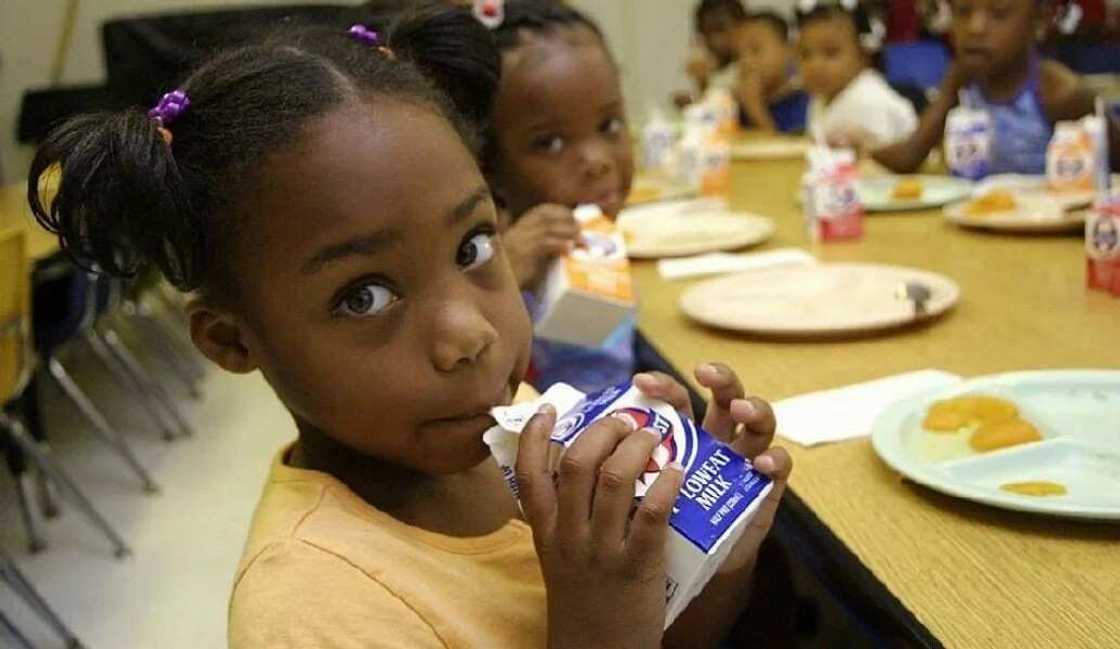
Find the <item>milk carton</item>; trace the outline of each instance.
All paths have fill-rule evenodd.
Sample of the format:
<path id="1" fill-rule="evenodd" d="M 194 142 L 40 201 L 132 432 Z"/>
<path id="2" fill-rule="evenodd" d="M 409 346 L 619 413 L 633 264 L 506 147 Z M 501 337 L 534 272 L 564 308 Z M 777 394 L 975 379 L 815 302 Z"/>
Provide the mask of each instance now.
<path id="1" fill-rule="evenodd" d="M 1120 297 L 1120 197 L 1111 196 L 1097 202 L 1087 215 L 1085 232 L 1087 261 L 1087 287 L 1104 291 Z"/>
<path id="2" fill-rule="evenodd" d="M 809 237 L 812 242 L 859 238 L 862 234 L 863 209 L 856 188 L 858 177 L 854 153 L 849 150 L 833 150 L 823 146 L 814 146 L 807 154 L 809 169 L 802 180 L 803 206 Z"/>
<path id="3" fill-rule="evenodd" d="M 946 119 L 944 146 L 946 161 L 950 171 L 953 175 L 973 180 L 984 178 L 990 173 L 991 149 L 993 130 L 990 117 L 986 111 L 975 109 L 963 105 L 950 110 Z"/>
<path id="4" fill-rule="evenodd" d="M 641 136 L 642 166 L 646 171 L 657 172 L 670 172 L 669 166 L 673 157 L 673 150 L 676 143 L 676 132 L 672 125 L 661 111 L 655 108 L 651 112 L 650 117 L 643 129 Z"/>
<path id="5" fill-rule="evenodd" d="M 1097 153 L 1092 121 L 1094 117 L 1087 117 L 1085 121 L 1061 121 L 1057 123 L 1047 150 L 1046 163 L 1048 186 L 1055 191 L 1088 191 L 1093 189 L 1096 178 L 1096 163 Z"/>
<path id="6" fill-rule="evenodd" d="M 540 310 L 535 327 L 535 334 L 541 338 L 588 347 L 597 347 L 630 315 L 634 307 L 632 284 L 623 235 L 596 205 L 576 207 L 575 215 L 581 226 L 581 241 L 571 253 L 554 261 L 537 293 Z"/>
<path id="7" fill-rule="evenodd" d="M 661 471 L 672 461 L 680 462 L 684 469 L 684 482 L 670 518 L 670 532 L 667 544 L 666 593 L 666 628 L 670 625 L 715 573 L 744 531 L 772 486 L 769 478 L 755 471 L 749 461 L 735 453 L 666 403 L 648 398 L 627 382 L 578 399 L 579 392 L 563 384 L 552 387 L 538 400 L 504 408 L 496 408 L 491 412 L 498 424 L 483 436 L 515 495 L 518 488 L 514 477 L 519 436 L 528 420 L 543 403 L 551 403 L 560 414 L 551 437 L 561 456 L 593 422 L 606 417 L 626 417 L 642 428 L 651 428 L 661 434 L 662 442 L 652 455 L 644 473 L 635 483 L 635 499 L 640 500 Z"/>
<path id="8" fill-rule="evenodd" d="M 719 196 L 726 195 L 730 189 L 730 170 L 731 158 L 730 154 L 731 146 L 729 141 L 713 132 L 703 139 L 698 150 L 699 161 L 698 177 L 699 191 L 702 196 Z"/>

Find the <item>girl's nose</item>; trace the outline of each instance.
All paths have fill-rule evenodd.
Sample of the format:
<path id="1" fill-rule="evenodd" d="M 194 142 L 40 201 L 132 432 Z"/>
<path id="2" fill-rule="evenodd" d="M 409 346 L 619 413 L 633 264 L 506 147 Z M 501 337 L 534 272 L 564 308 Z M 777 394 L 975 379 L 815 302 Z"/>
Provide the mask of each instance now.
<path id="1" fill-rule="evenodd" d="M 498 333 L 474 302 L 463 300 L 445 303 L 436 315 L 431 340 L 431 353 L 433 365 L 441 372 L 452 372 L 465 367 L 475 365 L 498 339 Z"/>
<path id="2" fill-rule="evenodd" d="M 582 154 L 582 165 L 584 173 L 588 178 L 597 179 L 603 176 L 610 170 L 612 163 L 612 159 L 608 147 L 603 143 L 597 143 L 587 144 L 583 149 Z"/>

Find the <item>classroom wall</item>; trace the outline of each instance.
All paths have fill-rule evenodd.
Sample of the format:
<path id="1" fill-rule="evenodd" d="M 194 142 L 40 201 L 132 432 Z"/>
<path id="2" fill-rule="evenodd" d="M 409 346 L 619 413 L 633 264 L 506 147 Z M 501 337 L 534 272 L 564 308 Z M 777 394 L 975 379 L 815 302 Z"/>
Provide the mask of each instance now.
<path id="1" fill-rule="evenodd" d="M 74 2 L 78 8 L 74 32 L 61 77 L 62 83 L 87 83 L 101 81 L 104 76 L 100 45 L 99 24 L 107 18 L 130 14 L 247 4 L 265 4 L 268 0 L 209 0 L 205 2 L 186 0 L 0 0 L 0 181 L 13 182 L 24 175 L 31 152 L 15 145 L 14 133 L 20 98 L 27 88 L 49 86 L 51 64 L 60 38 L 64 13 L 69 2 Z M 624 73 L 624 88 L 632 117 L 640 120 L 651 106 L 666 103 L 672 91 L 688 88 L 682 66 L 691 36 L 691 12 L 696 0 L 572 0 L 573 4 L 591 13 L 602 25 Z M 751 7 L 777 6 L 789 10 L 794 0 L 752 0 Z M 308 3 L 327 0 L 273 0 L 273 4 Z"/>
<path id="2" fill-rule="evenodd" d="M 131 14 L 199 9 L 248 4 L 333 4 L 325 0 L 131 0 L 0 0 L 0 182 L 14 182 L 25 176 L 31 153 L 28 147 L 15 145 L 15 131 L 20 99 L 27 88 L 49 86 L 52 61 L 60 40 L 66 7 L 72 2 L 77 6 L 76 19 L 71 43 L 61 77 L 61 83 L 97 83 L 105 78 L 100 42 L 100 24 L 108 18 Z"/>

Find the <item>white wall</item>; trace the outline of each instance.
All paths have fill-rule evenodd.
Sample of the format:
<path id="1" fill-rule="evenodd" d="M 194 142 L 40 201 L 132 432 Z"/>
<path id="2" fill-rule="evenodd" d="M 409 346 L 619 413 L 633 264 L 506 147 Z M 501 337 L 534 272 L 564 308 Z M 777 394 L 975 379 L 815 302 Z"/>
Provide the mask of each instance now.
<path id="1" fill-rule="evenodd" d="M 697 0 L 572 0 L 573 4 L 586 10 L 600 22 L 623 69 L 624 87 L 632 118 L 641 119 L 653 104 L 665 104 L 673 91 L 688 88 L 682 66 L 692 33 L 692 10 Z M 20 98 L 26 88 L 48 86 L 51 65 L 60 37 L 67 0 L 0 0 L 0 171 L 7 182 L 15 181 L 25 173 L 30 152 L 15 145 L 14 132 Z M 103 79 L 99 26 L 105 19 L 122 15 L 239 4 L 266 4 L 270 0 L 209 0 L 205 2 L 186 0 L 74 0 L 79 8 L 70 49 L 63 68 L 62 83 L 96 82 Z M 790 8 L 795 0 L 750 0 L 752 9 L 773 6 Z M 329 0 L 272 0 L 271 4 L 290 4 L 294 2 L 325 2 Z"/>
<path id="2" fill-rule="evenodd" d="M 0 0 L 0 169 L 2 182 L 13 182 L 23 177 L 30 159 L 30 150 L 15 145 L 15 128 L 20 99 L 27 88 L 49 86 L 51 65 L 61 36 L 63 19 L 68 0 Z M 95 83 L 105 78 L 100 42 L 100 24 L 106 19 L 123 15 L 219 7 L 224 5 L 255 4 L 329 3 L 329 0 L 207 0 L 202 2 L 187 0 L 73 0 L 78 7 L 71 45 L 63 69 L 61 83 Z"/>

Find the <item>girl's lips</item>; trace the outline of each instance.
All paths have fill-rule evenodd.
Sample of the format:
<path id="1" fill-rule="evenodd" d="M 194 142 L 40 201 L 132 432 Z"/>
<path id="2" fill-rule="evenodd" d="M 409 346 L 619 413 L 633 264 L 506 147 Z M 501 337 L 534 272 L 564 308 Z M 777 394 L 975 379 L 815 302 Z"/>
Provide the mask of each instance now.
<path id="1" fill-rule="evenodd" d="M 596 195 L 596 197 L 586 202 L 598 205 L 602 209 L 604 213 L 613 216 L 622 208 L 622 193 L 616 189 Z"/>

